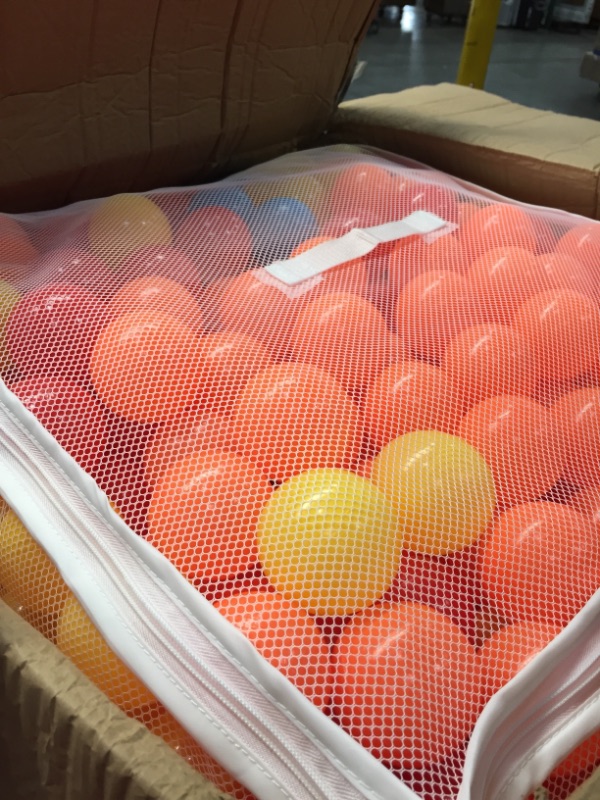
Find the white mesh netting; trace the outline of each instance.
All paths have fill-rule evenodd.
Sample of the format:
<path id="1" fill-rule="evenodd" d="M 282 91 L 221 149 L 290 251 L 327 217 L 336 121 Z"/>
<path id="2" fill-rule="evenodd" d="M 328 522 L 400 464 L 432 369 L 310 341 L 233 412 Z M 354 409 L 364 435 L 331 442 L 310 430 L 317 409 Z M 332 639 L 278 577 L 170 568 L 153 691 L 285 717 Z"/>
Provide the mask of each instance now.
<path id="1" fill-rule="evenodd" d="M 0 371 L 7 386 L 97 483 L 126 524 L 153 545 L 307 697 L 423 798 L 453 797 L 459 789 L 466 743 L 485 703 L 568 624 L 600 585 L 600 224 L 554 212 L 503 203 L 437 173 L 356 148 L 335 147 L 291 155 L 208 187 L 121 195 L 43 214 L 0 218 Z M 30 537 L 14 511 L 6 509 L 0 525 L 0 595 L 49 638 L 116 703 L 178 749 L 196 767 L 238 799 L 251 796 L 207 755 L 108 648 L 46 554 Z M 262 269 L 360 229 L 400 219 L 422 209 L 450 223 L 434 233 L 391 241 L 291 288 Z M 593 737 L 555 770 L 545 786 L 548 798 L 565 798 L 599 760 L 600 736 Z"/>

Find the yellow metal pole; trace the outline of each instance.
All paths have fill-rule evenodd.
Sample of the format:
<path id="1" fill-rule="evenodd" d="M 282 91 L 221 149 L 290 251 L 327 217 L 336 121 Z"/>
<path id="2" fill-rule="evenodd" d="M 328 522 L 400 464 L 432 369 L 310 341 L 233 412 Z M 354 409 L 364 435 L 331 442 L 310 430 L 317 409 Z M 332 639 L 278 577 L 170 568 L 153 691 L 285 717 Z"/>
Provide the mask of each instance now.
<path id="1" fill-rule="evenodd" d="M 497 22 L 502 0 L 471 0 L 470 10 L 456 83 L 481 89 L 483 88 L 493 43 Z"/>

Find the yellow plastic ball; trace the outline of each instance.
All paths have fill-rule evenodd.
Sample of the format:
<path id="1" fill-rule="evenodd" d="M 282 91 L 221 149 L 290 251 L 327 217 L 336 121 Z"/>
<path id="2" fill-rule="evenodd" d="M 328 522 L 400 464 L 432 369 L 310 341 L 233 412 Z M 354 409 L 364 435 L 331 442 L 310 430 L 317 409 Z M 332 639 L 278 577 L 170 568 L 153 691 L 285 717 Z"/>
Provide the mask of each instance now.
<path id="1" fill-rule="evenodd" d="M 390 499 L 398 515 L 406 548 L 432 555 L 441 555 L 460 550 L 474 542 L 486 529 L 492 518 L 496 500 L 492 474 L 485 461 L 476 449 L 460 438 L 436 431 L 416 431 L 399 437 L 386 446 L 374 460 L 370 478 Z"/>
<path id="2" fill-rule="evenodd" d="M 259 555 L 262 567 L 271 584 L 286 597 L 296 601 L 306 609 L 320 615 L 346 615 L 367 607 L 380 598 L 390 586 L 398 570 L 402 549 L 402 538 L 396 514 L 389 500 L 369 481 L 343 469 L 318 469 L 305 472 L 290 479 L 275 492 L 262 511 L 257 530 Z"/>
<path id="3" fill-rule="evenodd" d="M 24 617 L 31 618 L 59 613 L 69 590 L 56 567 L 44 551 L 32 537 L 15 513 L 9 509 L 0 518 L 0 583 L 10 599 L 13 607 L 21 609 Z"/>
<path id="4" fill-rule="evenodd" d="M 20 293 L 4 280 L 0 280 L 0 370 L 4 369 L 10 365 L 10 359 L 4 343 L 5 330 L 8 319 L 13 308 L 21 297 Z"/>
<path id="5" fill-rule="evenodd" d="M 89 242 L 94 253 L 106 263 L 115 269 L 128 256 L 138 249 L 152 246 L 169 245 L 172 240 L 171 226 L 163 212 L 149 199 L 141 195 L 133 194 L 119 194 L 102 201 L 97 207 L 90 221 L 89 230 Z"/>

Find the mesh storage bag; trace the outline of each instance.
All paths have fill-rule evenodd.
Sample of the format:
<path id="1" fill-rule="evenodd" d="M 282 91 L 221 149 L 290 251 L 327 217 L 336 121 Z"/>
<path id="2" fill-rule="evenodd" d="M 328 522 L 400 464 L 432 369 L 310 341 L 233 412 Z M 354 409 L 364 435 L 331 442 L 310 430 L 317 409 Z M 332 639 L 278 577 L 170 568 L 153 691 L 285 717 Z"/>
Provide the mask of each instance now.
<path id="1" fill-rule="evenodd" d="M 565 213 L 514 204 L 421 166 L 364 148 L 336 146 L 290 155 L 210 186 L 116 196 L 42 214 L 0 218 L 0 490 L 6 502 L 0 524 L 0 587 L 3 598 L 52 641 L 121 708 L 164 738 L 224 790 L 239 798 L 517 798 L 547 779 L 547 797 L 564 797 L 593 769 L 599 753 L 600 655 L 597 588 L 600 584 L 600 225 Z"/>

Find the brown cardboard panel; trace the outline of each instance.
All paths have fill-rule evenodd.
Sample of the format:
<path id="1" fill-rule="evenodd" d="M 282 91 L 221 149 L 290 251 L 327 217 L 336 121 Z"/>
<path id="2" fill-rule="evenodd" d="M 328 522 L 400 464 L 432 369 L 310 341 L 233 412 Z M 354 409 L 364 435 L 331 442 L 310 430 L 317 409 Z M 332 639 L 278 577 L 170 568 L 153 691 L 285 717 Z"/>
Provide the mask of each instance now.
<path id="1" fill-rule="evenodd" d="M 599 768 L 569 796 L 569 800 L 596 800 L 600 795 L 600 768 Z"/>
<path id="2" fill-rule="evenodd" d="M 128 718 L 100 692 L 52 645 L 0 600 L 0 797 L 14 800 L 229 800 L 229 797 L 200 775 L 162 741 L 150 733 L 139 723 Z"/>
<path id="3" fill-rule="evenodd" d="M 411 157 L 510 197 L 535 204 L 556 207 L 594 218 L 600 217 L 598 189 L 600 170 L 600 122 L 527 108 L 486 92 L 450 84 L 414 88 L 396 94 L 380 95 L 344 103 L 340 106 L 330 126 L 330 135 L 338 140 L 366 143 Z"/>
<path id="4" fill-rule="evenodd" d="M 89 197 L 204 180 L 291 149 L 315 138 L 325 127 L 353 65 L 359 43 L 377 6 L 377 0 L 287 0 L 281 3 L 260 0 L 59 0 L 46 9 L 34 0 L 23 0 L 0 6 L 0 211 L 13 212 L 42 209 Z"/>

